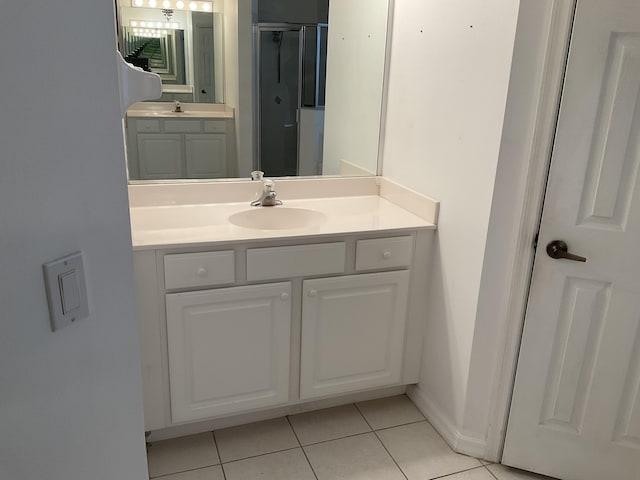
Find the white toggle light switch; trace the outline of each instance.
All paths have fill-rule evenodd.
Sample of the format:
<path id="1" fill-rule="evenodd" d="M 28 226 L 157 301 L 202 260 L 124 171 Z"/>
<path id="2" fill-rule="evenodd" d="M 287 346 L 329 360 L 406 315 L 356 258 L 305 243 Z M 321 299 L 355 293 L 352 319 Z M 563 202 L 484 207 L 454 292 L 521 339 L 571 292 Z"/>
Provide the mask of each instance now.
<path id="1" fill-rule="evenodd" d="M 79 287 L 77 279 L 77 274 L 75 270 L 72 270 L 64 274 L 58 276 L 60 289 L 63 313 L 66 314 L 80 307 L 81 303 Z"/>
<path id="2" fill-rule="evenodd" d="M 78 252 L 43 265 L 52 331 L 55 331 L 78 320 L 87 317 L 89 313 L 87 299 L 87 295 L 82 253 Z"/>

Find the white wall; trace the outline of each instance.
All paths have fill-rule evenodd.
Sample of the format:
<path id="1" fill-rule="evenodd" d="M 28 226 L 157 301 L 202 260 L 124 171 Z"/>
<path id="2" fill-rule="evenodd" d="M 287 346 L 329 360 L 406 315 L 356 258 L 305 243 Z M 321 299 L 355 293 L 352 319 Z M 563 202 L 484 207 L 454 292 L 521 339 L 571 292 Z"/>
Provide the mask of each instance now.
<path id="1" fill-rule="evenodd" d="M 442 201 L 433 260 L 421 381 L 417 392 L 439 429 L 449 429 L 453 435 L 461 435 L 480 286 L 504 118 L 519 2 L 512 0 L 487 0 L 483 2 L 470 2 L 463 0 L 400 0 L 395 5 L 383 171 L 386 177 Z"/>
<path id="2" fill-rule="evenodd" d="M 134 296 L 125 166 L 116 64 L 113 2 L 76 0 L 4 2 L 0 23 L 1 96 L 0 139 L 0 331 L 0 475 L 3 480 L 107 480 L 122 479 L 140 480 L 147 479 L 137 326 L 134 314 Z M 43 281 L 42 263 L 78 249 L 84 252 L 91 316 L 56 333 L 51 333 Z"/>
<path id="3" fill-rule="evenodd" d="M 237 175 L 241 177 L 248 177 L 253 169 L 254 145 L 253 92 L 254 88 L 253 79 L 253 33 L 252 26 L 257 14 L 256 0 L 224 0 L 225 70 L 225 103 L 235 109 L 236 143 L 238 171 Z"/>
<path id="4" fill-rule="evenodd" d="M 323 174 L 335 175 L 339 173 L 341 161 L 346 161 L 374 174 L 377 167 L 385 60 L 387 38 L 388 0 L 331 0 L 329 8 L 329 22 L 326 91 L 324 153 Z"/>

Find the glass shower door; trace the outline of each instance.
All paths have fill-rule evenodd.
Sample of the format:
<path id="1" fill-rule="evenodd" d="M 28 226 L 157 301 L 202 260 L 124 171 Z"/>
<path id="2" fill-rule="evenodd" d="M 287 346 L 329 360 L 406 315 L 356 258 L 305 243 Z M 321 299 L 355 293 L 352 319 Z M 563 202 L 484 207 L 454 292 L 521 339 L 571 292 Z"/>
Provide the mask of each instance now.
<path id="1" fill-rule="evenodd" d="M 298 144 L 299 140 L 298 123 L 298 112 L 300 100 L 301 27 L 295 26 L 257 25 L 258 69 L 259 73 L 258 86 L 258 106 L 259 110 L 257 158 L 259 169 L 263 170 L 266 176 L 295 176 L 298 172 Z"/>

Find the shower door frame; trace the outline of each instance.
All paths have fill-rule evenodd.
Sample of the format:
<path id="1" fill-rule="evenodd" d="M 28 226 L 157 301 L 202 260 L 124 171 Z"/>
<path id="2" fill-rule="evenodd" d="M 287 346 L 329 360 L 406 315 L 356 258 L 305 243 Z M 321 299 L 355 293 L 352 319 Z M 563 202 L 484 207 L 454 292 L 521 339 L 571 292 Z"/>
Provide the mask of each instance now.
<path id="1" fill-rule="evenodd" d="M 320 34 L 321 28 L 328 28 L 328 23 L 273 23 L 266 22 L 253 24 L 254 64 L 254 112 L 253 131 L 255 144 L 254 148 L 253 169 L 257 170 L 261 169 L 262 154 L 261 147 L 261 124 L 262 114 L 261 101 L 262 97 L 260 40 L 262 32 L 285 31 L 299 32 L 298 53 L 298 95 L 296 109 L 296 120 L 297 144 L 296 173 L 300 171 L 300 110 L 302 106 L 304 66 L 304 57 L 306 37 L 306 27 L 317 27 L 316 38 L 317 45 L 316 58 L 316 68 L 315 97 L 317 102 L 319 91 L 319 69 L 317 64 L 320 60 Z"/>

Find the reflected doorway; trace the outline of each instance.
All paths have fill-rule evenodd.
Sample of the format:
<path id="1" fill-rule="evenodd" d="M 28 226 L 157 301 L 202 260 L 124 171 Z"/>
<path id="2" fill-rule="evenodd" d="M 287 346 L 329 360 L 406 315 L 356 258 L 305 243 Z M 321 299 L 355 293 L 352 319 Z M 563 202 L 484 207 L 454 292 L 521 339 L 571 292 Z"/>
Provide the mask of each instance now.
<path id="1" fill-rule="evenodd" d="M 322 147 L 324 127 L 324 105 L 326 70 L 327 25 L 271 24 L 257 24 L 255 28 L 256 42 L 257 99 L 256 132 L 257 143 L 255 165 L 270 177 L 322 174 Z"/>

